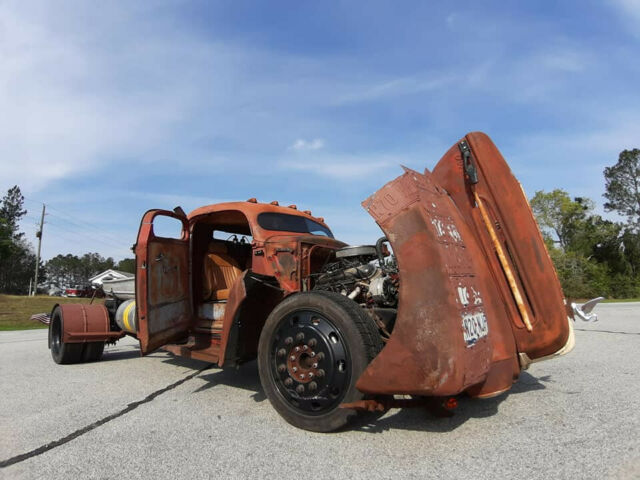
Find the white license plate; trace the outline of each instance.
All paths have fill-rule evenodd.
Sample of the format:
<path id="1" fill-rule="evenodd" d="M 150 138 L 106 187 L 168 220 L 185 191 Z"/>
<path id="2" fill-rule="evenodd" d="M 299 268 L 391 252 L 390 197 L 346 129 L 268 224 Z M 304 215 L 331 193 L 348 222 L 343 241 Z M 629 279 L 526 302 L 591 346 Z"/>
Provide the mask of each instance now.
<path id="1" fill-rule="evenodd" d="M 484 312 L 477 312 L 472 314 L 465 314 L 462 318 L 463 333 L 465 342 L 468 348 L 475 345 L 478 340 L 488 335 L 488 323 Z"/>

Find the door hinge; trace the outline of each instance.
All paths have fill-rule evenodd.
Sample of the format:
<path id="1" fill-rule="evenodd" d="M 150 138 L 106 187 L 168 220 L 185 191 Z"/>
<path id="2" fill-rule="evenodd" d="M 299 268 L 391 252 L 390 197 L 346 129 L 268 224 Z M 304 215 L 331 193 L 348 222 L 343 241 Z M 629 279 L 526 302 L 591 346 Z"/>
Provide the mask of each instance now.
<path id="1" fill-rule="evenodd" d="M 478 184 L 478 179 L 477 170 L 472 157 L 470 149 L 466 141 L 462 140 L 458 145 L 460 151 L 462 156 L 464 172 L 468 179 L 469 183 L 474 184 Z"/>

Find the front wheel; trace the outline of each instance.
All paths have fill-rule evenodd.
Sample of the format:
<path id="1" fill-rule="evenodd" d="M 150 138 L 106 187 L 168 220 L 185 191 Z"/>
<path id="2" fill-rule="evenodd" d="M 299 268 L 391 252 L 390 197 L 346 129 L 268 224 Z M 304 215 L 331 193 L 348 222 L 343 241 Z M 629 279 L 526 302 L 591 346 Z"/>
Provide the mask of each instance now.
<path id="1" fill-rule="evenodd" d="M 344 427 L 357 412 L 339 408 L 340 403 L 359 401 L 365 396 L 355 388 L 356 382 L 367 366 L 382 348 L 381 338 L 375 326 L 363 310 L 353 301 L 341 295 L 328 292 L 309 292 L 291 295 L 279 304 L 269 316 L 261 333 L 258 352 L 258 365 L 262 386 L 272 405 L 284 419 L 296 427 L 317 432 L 328 432 Z"/>

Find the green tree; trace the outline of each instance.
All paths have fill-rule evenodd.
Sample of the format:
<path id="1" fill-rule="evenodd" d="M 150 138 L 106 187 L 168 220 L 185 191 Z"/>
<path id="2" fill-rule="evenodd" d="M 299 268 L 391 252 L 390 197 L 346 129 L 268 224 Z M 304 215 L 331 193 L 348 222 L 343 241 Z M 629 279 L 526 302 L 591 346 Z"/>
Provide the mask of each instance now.
<path id="1" fill-rule="evenodd" d="M 620 152 L 618 161 L 614 166 L 605 168 L 604 173 L 606 188 L 604 196 L 608 201 L 603 205 L 607 211 L 615 211 L 626 217 L 630 227 L 636 230 L 640 229 L 640 149 L 633 149 Z"/>
<path id="2" fill-rule="evenodd" d="M 125 272 L 131 273 L 135 273 L 135 259 L 133 258 L 126 258 L 119 261 L 115 269 Z"/>
<path id="3" fill-rule="evenodd" d="M 35 264 L 35 255 L 31 246 L 26 240 L 23 233 L 19 231 L 19 223 L 21 219 L 27 212 L 24 208 L 24 198 L 18 186 L 14 186 L 8 190 L 7 194 L 0 200 L 0 292 L 15 294 L 26 294 Z M 43 279 L 44 269 L 38 279 Z"/>
<path id="4" fill-rule="evenodd" d="M 16 185 L 9 189 L 7 193 L 2 199 L 0 203 L 0 219 L 2 219 L 14 238 L 20 238 L 24 235 L 18 231 L 19 222 L 24 215 L 26 215 L 27 211 L 24 207 L 24 196 L 22 195 L 19 187 Z"/>
<path id="5" fill-rule="evenodd" d="M 581 228 L 589 213 L 593 208 L 593 203 L 590 199 L 577 197 L 573 201 L 565 190 L 556 189 L 551 192 L 537 191 L 530 201 L 533 212 L 544 235 L 560 245 L 565 251 L 581 232 Z"/>

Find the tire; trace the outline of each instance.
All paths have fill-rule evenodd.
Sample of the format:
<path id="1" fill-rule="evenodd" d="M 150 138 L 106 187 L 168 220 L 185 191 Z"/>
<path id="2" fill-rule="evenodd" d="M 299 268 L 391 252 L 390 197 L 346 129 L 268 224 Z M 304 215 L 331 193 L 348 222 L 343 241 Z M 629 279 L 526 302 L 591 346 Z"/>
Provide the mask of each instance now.
<path id="1" fill-rule="evenodd" d="M 85 362 L 94 362 L 99 361 L 102 357 L 105 345 L 105 342 L 89 342 L 84 344 L 84 347 L 82 361 Z"/>
<path id="2" fill-rule="evenodd" d="M 367 314 L 353 301 L 339 294 L 328 292 L 310 292 L 291 295 L 281 302 L 270 314 L 261 333 L 258 351 L 258 364 L 261 383 L 266 394 L 275 410 L 289 423 L 299 428 L 317 432 L 329 432 L 344 427 L 358 412 L 339 408 L 339 404 L 361 400 L 365 395 L 356 389 L 355 384 L 367 366 L 380 351 L 383 345 L 377 329 Z"/>
<path id="3" fill-rule="evenodd" d="M 63 323 L 62 314 L 58 307 L 53 312 L 50 324 L 49 341 L 49 345 L 53 360 L 58 364 L 70 364 L 82 362 L 83 357 L 83 350 L 84 344 L 80 343 L 66 343 L 62 341 Z"/>

